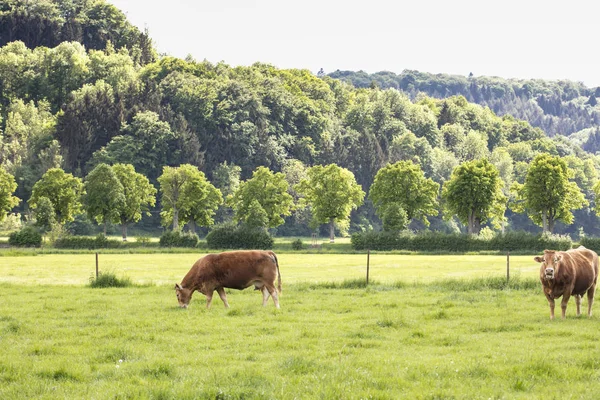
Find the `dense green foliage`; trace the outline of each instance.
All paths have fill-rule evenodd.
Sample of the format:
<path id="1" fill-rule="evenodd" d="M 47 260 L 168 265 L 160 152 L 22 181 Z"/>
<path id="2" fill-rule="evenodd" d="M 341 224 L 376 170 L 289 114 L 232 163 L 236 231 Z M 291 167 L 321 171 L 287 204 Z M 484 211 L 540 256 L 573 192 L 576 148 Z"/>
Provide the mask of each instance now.
<path id="1" fill-rule="evenodd" d="M 503 183 L 500 178 L 498 169 L 486 159 L 480 159 L 463 163 L 453 171 L 451 178 L 445 182 L 442 191 L 442 198 L 445 202 L 445 208 L 450 216 L 456 215 L 459 220 L 468 227 L 468 234 L 478 234 L 482 224 L 490 220 L 494 226 L 498 226 L 503 221 L 507 198 L 502 193 Z"/>
<path id="2" fill-rule="evenodd" d="M 364 72 L 338 71 L 329 74 L 330 77 L 350 82 L 357 87 L 367 88 L 375 84 L 381 88 L 392 88 L 404 91 L 413 97 L 420 93 L 424 93 L 431 97 L 444 98 L 458 95 L 463 96 L 469 101 L 489 108 L 499 115 L 508 114 L 527 121 L 532 125 L 541 128 L 551 136 L 556 134 L 567 135 L 580 131 L 587 137 L 597 131 L 596 127 L 600 122 L 600 110 L 597 106 L 596 96 L 600 95 L 597 88 L 588 88 L 581 83 L 564 80 L 559 81 L 503 79 L 498 77 L 476 76 L 465 76 L 442 74 L 434 74 L 410 70 L 406 70 L 399 74 L 387 71 L 370 74 Z M 592 138 L 587 146 L 596 146 L 599 142 Z"/>
<path id="3" fill-rule="evenodd" d="M 471 235 L 459 234 L 447 234 L 432 232 L 417 235 L 411 234 L 400 234 L 396 232 L 372 232 L 358 233 L 352 235 L 352 247 L 356 250 L 401 250 L 450 253 L 455 252 L 461 253 L 474 251 L 511 251 L 524 252 L 537 251 L 541 252 L 545 249 L 553 249 L 566 251 L 572 247 L 571 239 L 563 237 L 554 237 L 543 235 L 535 235 L 523 232 L 512 232 L 504 234 L 498 234 L 488 239 Z"/>
<path id="4" fill-rule="evenodd" d="M 65 224 L 81 211 L 88 211 L 90 218 L 117 220 L 79 206 L 75 195 L 69 207 L 59 209 L 55 195 L 34 193 L 34 187 L 48 171 L 59 168 L 78 179 L 85 179 L 97 165 L 129 164 L 138 175 L 129 194 L 121 172 L 120 180 L 128 203 L 125 209 L 116 206 L 124 238 L 128 224 L 137 223 L 143 229 L 158 232 L 160 221 L 176 230 L 186 223 L 191 230 L 233 220 L 256 226 L 278 227 L 278 232 L 309 232 L 327 223 L 331 238 L 335 229 L 342 233 L 379 229 L 398 230 L 408 226 L 411 230 L 478 231 L 474 225 L 490 225 L 495 229 L 540 231 L 518 206 L 504 214 L 497 200 L 492 215 L 484 209 L 475 224 L 453 212 L 442 221 L 432 200 L 400 198 L 380 204 L 376 194 L 364 203 L 356 196 L 351 204 L 324 211 L 324 199 L 293 205 L 283 193 L 282 172 L 294 204 L 302 197 L 297 185 L 309 178 L 306 171 L 332 165 L 350 173 L 364 194 L 368 193 L 380 169 L 398 162 L 411 162 L 420 168 L 430 194 L 435 183 L 442 188 L 457 167 L 473 160 L 487 159 L 497 168 L 504 197 L 514 182 L 524 184 L 530 163 L 540 153 L 562 158 L 569 168 L 569 181 L 579 186 L 589 206 L 571 207 L 553 228 L 557 233 L 600 235 L 600 219 L 593 213 L 600 158 L 593 153 L 600 148 L 598 92 L 573 82 L 521 81 L 482 77 L 459 77 L 406 71 L 400 75 L 337 72 L 329 76 L 316 76 L 307 70 L 281 69 L 262 63 L 239 67 L 156 54 L 147 33 L 141 33 L 127 21 L 123 13 L 104 1 L 11 0 L 0 3 L 0 165 L 19 183 L 15 195 L 23 201 L 17 211 L 27 216 L 29 206 L 46 230 L 53 223 Z M 153 193 L 165 168 L 178 168 L 186 164 L 205 175 L 178 202 L 169 201 L 163 190 L 157 205 Z M 246 193 L 227 205 L 220 205 L 218 189 L 226 199 L 248 184 L 259 167 L 278 177 L 277 191 L 284 201 L 254 197 Z M 53 202 L 54 214 L 48 213 L 46 200 Z M 574 132 L 569 139 L 557 134 Z M 152 217 L 140 221 L 144 212 Z"/>
<path id="5" fill-rule="evenodd" d="M 17 187 L 17 183 L 15 181 L 13 176 L 0 167 L 0 223 L 4 220 L 7 212 L 13 209 L 19 203 L 19 199 L 13 195 Z"/>
<path id="6" fill-rule="evenodd" d="M 211 230 L 206 237 L 207 247 L 213 249 L 272 249 L 274 240 L 264 229 L 248 227 L 249 226 L 237 226 L 230 224 L 225 224 L 216 227 Z"/>
<path id="7" fill-rule="evenodd" d="M 11 246 L 24 247 L 39 247 L 42 242 L 42 236 L 38 230 L 31 226 L 24 226 L 20 231 L 12 232 L 9 236 L 9 243 Z"/>
<path id="8" fill-rule="evenodd" d="M 184 233 L 180 231 L 175 230 L 173 231 L 167 231 L 160 236 L 159 243 L 160 247 L 197 247 L 199 240 L 198 236 L 193 233 Z"/>

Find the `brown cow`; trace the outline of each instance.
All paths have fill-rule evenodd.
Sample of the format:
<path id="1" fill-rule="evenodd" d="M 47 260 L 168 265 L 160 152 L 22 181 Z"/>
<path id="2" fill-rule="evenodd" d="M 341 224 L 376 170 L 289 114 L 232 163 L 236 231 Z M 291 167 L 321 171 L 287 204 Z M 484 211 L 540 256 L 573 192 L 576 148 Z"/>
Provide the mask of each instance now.
<path id="1" fill-rule="evenodd" d="M 214 291 L 217 291 L 226 308 L 229 308 L 224 288 L 228 288 L 242 290 L 254 284 L 256 290 L 261 290 L 263 295 L 263 306 L 265 306 L 270 295 L 273 299 L 276 308 L 279 308 L 278 290 L 281 293 L 281 281 L 277 257 L 272 251 L 265 251 L 253 250 L 251 251 L 234 251 L 221 253 L 209 254 L 196 261 L 181 283 L 174 285 L 180 307 L 187 308 L 191 299 L 193 292 L 197 290 L 205 295 L 207 299 L 207 308 L 210 307 Z M 278 281 L 277 291 L 275 287 L 275 281 L 276 277 Z"/>
<path id="2" fill-rule="evenodd" d="M 550 318 L 554 320 L 555 299 L 563 296 L 561 303 L 562 318 L 565 318 L 567 305 L 571 295 L 575 295 L 578 316 L 581 315 L 581 296 L 587 292 L 588 304 L 588 316 L 592 316 L 592 308 L 598 274 L 598 255 L 593 251 L 581 246 L 579 248 L 570 250 L 565 252 L 559 251 L 544 250 L 544 255 L 540 257 L 535 257 L 534 260 L 541 263 L 540 274 L 540 280 L 542 284 L 544 293 L 550 306 Z"/>

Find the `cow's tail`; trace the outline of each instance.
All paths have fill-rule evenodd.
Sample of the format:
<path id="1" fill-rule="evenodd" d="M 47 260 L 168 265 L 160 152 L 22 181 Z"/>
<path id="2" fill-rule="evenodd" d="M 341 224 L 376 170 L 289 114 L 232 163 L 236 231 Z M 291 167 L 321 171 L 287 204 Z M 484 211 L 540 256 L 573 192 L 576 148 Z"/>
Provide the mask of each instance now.
<path id="1" fill-rule="evenodd" d="M 278 286 L 277 287 L 278 292 L 281 294 L 282 290 L 281 279 L 278 261 L 277 257 L 274 252 L 271 252 L 272 255 L 277 269 Z"/>

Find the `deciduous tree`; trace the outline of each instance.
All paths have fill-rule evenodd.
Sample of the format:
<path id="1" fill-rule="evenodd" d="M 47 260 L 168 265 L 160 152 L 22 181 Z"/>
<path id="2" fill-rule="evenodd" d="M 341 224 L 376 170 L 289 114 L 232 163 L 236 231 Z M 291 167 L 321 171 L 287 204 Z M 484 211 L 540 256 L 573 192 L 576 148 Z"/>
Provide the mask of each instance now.
<path id="1" fill-rule="evenodd" d="M 489 220 L 497 227 L 503 221 L 507 198 L 502 194 L 503 183 L 499 176 L 498 168 L 485 159 L 463 162 L 454 170 L 449 181 L 443 183 L 442 198 L 444 200 L 445 214 L 448 219 L 456 215 L 461 222 L 467 226 L 469 234 L 478 234 L 482 224 Z"/>
<path id="2" fill-rule="evenodd" d="M 34 186 L 32 191 L 32 195 L 28 202 L 30 207 L 34 210 L 37 208 L 39 200 L 43 197 L 48 198 L 53 206 L 57 221 L 60 225 L 74 220 L 74 216 L 80 213 L 82 208 L 81 199 L 84 192 L 84 187 L 80 178 L 75 177 L 59 168 L 53 168 L 48 170 Z"/>
<path id="3" fill-rule="evenodd" d="M 542 226 L 543 232 L 552 233 L 557 220 L 571 225 L 574 218 L 571 211 L 581 208 L 587 204 L 584 196 L 577 184 L 569 181 L 570 172 L 565 161 L 560 158 L 546 154 L 539 154 L 532 162 L 526 175 L 524 184 L 513 183 L 512 191 L 515 198 L 510 207 L 517 212 L 526 212 L 531 220 L 538 225 Z"/>
<path id="4" fill-rule="evenodd" d="M 123 192 L 126 200 L 118 210 L 118 218 L 121 225 L 123 242 L 127 240 L 127 224 L 138 222 L 142 217 L 144 213 L 150 217 L 149 209 L 155 205 L 157 190 L 144 175 L 136 172 L 132 164 L 116 164 L 111 167 L 123 188 Z"/>
<path id="5" fill-rule="evenodd" d="M 373 203 L 381 219 L 386 212 L 386 208 L 395 203 L 403 208 L 409 221 L 413 219 L 418 219 L 428 226 L 427 216 L 433 216 L 438 214 L 438 206 L 437 199 L 439 191 L 439 184 L 426 177 L 419 166 L 410 161 L 400 161 L 394 164 L 390 164 L 378 171 L 373 184 L 369 192 L 369 198 Z"/>
<path id="6" fill-rule="evenodd" d="M 361 187 L 357 184 L 352 172 L 333 164 L 325 166 L 318 165 L 310 168 L 307 170 L 308 178 L 301 181 L 295 188 L 300 194 L 304 196 L 303 200 L 312 207 L 313 221 L 314 224 L 328 223 L 330 228 L 330 242 L 334 242 L 335 223 L 348 223 L 351 211 L 359 207 L 363 203 L 365 194 Z"/>
<path id="7" fill-rule="evenodd" d="M 289 216 L 294 208 L 293 198 L 288 192 L 288 185 L 284 173 L 275 173 L 265 167 L 258 167 L 253 173 L 252 178 L 241 183 L 237 191 L 230 197 L 229 202 L 234 211 L 234 220 L 245 223 L 252 222 L 255 226 L 258 221 L 265 221 L 258 207 L 262 208 L 266 217 L 266 227 L 273 228 L 283 224 L 284 222 L 283 216 Z"/>
<path id="8" fill-rule="evenodd" d="M 84 203 L 88 217 L 92 220 L 96 220 L 99 224 L 103 224 L 103 230 L 106 236 L 107 222 L 118 223 L 119 219 L 120 210 L 125 207 L 125 200 L 124 188 L 114 171 L 108 164 L 99 164 L 86 176 L 84 184 L 85 192 Z"/>

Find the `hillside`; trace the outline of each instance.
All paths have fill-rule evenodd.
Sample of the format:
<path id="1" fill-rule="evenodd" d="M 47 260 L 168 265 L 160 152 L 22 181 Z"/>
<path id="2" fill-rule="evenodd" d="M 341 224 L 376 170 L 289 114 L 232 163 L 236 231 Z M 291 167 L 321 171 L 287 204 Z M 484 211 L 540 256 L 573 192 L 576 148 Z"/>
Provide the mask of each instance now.
<path id="1" fill-rule="evenodd" d="M 419 93 L 438 98 L 445 98 L 458 95 L 464 96 L 468 101 L 488 107 L 499 115 L 509 114 L 529 122 L 532 126 L 540 128 L 550 136 L 559 135 L 567 136 L 582 131 L 584 135 L 589 136 L 588 130 L 597 126 L 600 122 L 600 106 L 598 106 L 596 97 L 600 96 L 600 88 L 589 88 L 581 83 L 568 81 L 527 80 L 505 79 L 497 77 L 433 74 L 407 70 L 399 74 L 386 71 L 369 74 L 363 72 L 343 71 L 339 70 L 329 74 L 330 77 L 343 80 L 361 88 L 366 88 L 374 84 L 382 88 L 394 88 L 403 91 L 413 98 Z"/>
<path id="2" fill-rule="evenodd" d="M 507 193 L 511 182 L 523 180 L 529 163 L 540 151 L 563 157 L 575 172 L 573 178 L 593 203 L 592 185 L 597 181 L 598 158 L 580 147 L 594 150 L 585 134 L 600 141 L 595 126 L 596 108 L 579 102 L 592 91 L 579 84 L 536 81 L 535 85 L 488 78 L 439 77 L 428 82 L 426 73 L 406 72 L 396 81 L 393 74 L 378 74 L 382 81 L 373 87 L 355 87 L 345 82 L 351 74 L 334 79 L 330 76 L 318 77 L 306 70 L 285 70 L 259 63 L 244 68 L 172 57 L 140 57 L 139 41 L 146 37 L 128 24 L 120 11 L 102 1 L 74 1 L 78 14 L 65 13 L 59 1 L 3 2 L 0 21 L 11 21 L 10 36 L 5 29 L 1 41 L 15 40 L 0 47 L 0 164 L 18 180 L 17 197 L 28 200 L 33 185 L 48 168 L 59 166 L 83 178 L 97 163 L 130 163 L 154 183 L 165 165 L 196 164 L 221 189 L 228 183 L 218 183 L 223 176 L 235 176 L 238 166 L 241 180 L 248 178 L 259 165 L 283 172 L 319 164 L 335 163 L 352 171 L 366 192 L 378 170 L 388 163 L 409 159 L 420 165 L 426 175 L 442 185 L 460 162 L 487 157 L 500 169 Z M 577 142 L 535 126 L 512 115 L 529 115 L 537 109 L 542 122 L 556 121 L 581 131 L 573 136 Z M 559 115 L 568 104 L 589 114 L 586 123 L 539 112 L 540 96 L 556 99 Z M 577 213 L 575 225 L 557 227 L 558 232 L 600 233 L 597 217 L 588 209 Z M 353 215 L 351 231 L 380 226 L 369 201 Z M 59 41 L 69 30 L 68 15 L 81 23 L 77 31 L 88 32 L 99 24 L 108 28 L 91 44 L 89 35 L 67 35 L 68 41 Z M 279 233 L 310 233 L 305 217 L 293 216 Z M 523 215 L 509 215 L 509 228 L 538 231 Z M 52 14 L 54 42 L 45 42 L 46 33 L 31 34 L 45 24 Z M 450 231 L 458 229 L 455 221 L 447 222 L 435 217 L 431 229 Z M 133 39 L 119 42 L 119 33 L 130 32 Z M 510 113 L 497 109 L 503 107 L 523 106 Z M 478 105 L 475 98 L 488 103 Z"/>

